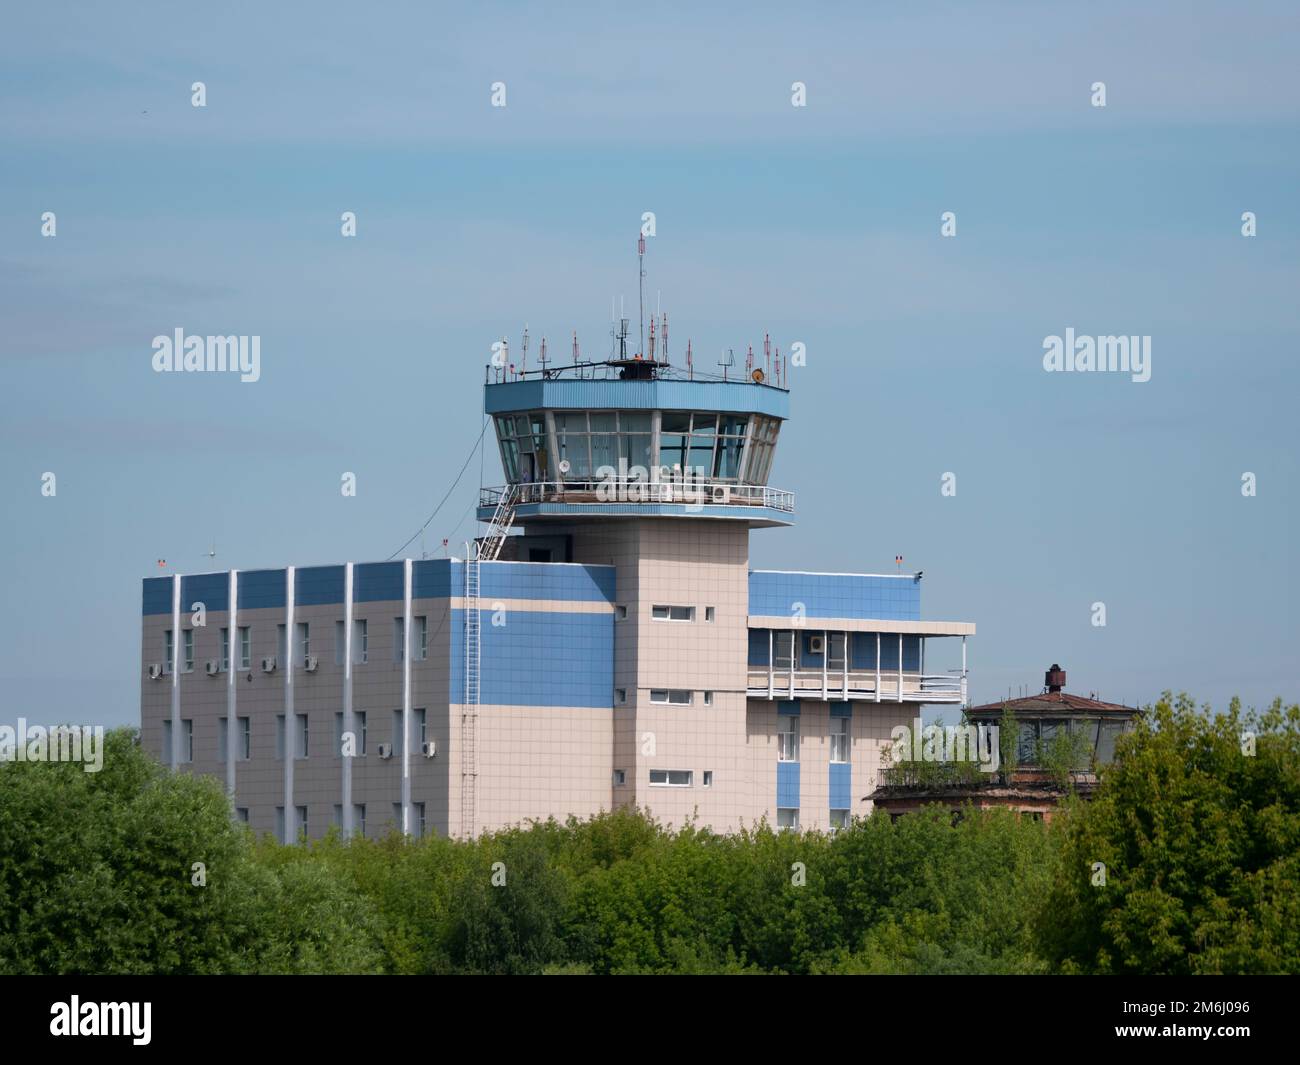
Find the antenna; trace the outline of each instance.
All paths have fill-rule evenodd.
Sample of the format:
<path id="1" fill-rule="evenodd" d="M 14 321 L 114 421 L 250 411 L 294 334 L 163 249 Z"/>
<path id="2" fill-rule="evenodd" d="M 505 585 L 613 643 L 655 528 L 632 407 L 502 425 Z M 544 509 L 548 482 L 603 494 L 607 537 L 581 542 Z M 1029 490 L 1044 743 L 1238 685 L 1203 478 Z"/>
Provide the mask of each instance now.
<path id="1" fill-rule="evenodd" d="M 638 246 L 639 292 L 640 307 L 639 338 L 639 354 L 645 351 L 644 300 L 644 281 L 646 274 L 644 269 L 645 239 L 644 233 L 639 233 Z"/>
<path id="2" fill-rule="evenodd" d="M 724 383 L 728 378 L 728 368 L 734 366 L 734 351 L 728 348 L 726 352 L 720 360 L 718 364 L 723 368 L 723 373 Z"/>
<path id="3" fill-rule="evenodd" d="M 662 315 L 662 333 L 661 337 L 662 351 L 662 359 L 665 365 L 669 365 L 668 336 L 668 319 L 665 311 Z"/>
<path id="4" fill-rule="evenodd" d="M 765 376 L 770 376 L 771 372 L 771 349 L 770 336 L 765 332 L 764 338 Z"/>
<path id="5" fill-rule="evenodd" d="M 754 356 L 753 347 L 752 344 L 748 346 L 748 351 L 746 361 L 746 377 L 752 378 L 752 374 L 754 367 Z"/>
<path id="6" fill-rule="evenodd" d="M 648 359 L 653 363 L 655 355 L 655 326 L 656 328 L 655 318 L 652 317 L 650 326 L 648 347 L 647 351 Z"/>
<path id="7" fill-rule="evenodd" d="M 541 340 L 540 357 L 541 370 L 544 378 L 546 375 L 547 351 L 546 339 L 544 335 Z"/>
<path id="8" fill-rule="evenodd" d="M 693 380 L 693 365 L 692 344 L 690 339 L 688 337 L 688 344 L 686 352 L 686 362 L 689 375 L 691 380 Z"/>
<path id="9" fill-rule="evenodd" d="M 529 334 L 526 322 L 523 333 L 522 348 L 521 371 L 526 374 L 527 370 L 527 355 L 529 343 Z"/>
<path id="10" fill-rule="evenodd" d="M 575 366 L 580 362 L 580 350 L 576 330 L 574 330 L 573 333 L 572 349 L 573 357 L 573 362 Z"/>

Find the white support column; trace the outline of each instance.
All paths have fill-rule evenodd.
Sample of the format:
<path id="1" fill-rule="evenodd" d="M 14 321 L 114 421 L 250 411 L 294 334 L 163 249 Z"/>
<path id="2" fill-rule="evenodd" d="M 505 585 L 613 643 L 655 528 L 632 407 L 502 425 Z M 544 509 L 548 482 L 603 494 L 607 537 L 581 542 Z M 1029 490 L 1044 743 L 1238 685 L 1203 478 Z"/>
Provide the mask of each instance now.
<path id="1" fill-rule="evenodd" d="M 904 680 L 903 667 L 903 634 L 900 633 L 898 639 L 898 656 L 899 660 L 898 667 L 898 682 L 897 701 L 901 703 L 903 700 L 903 684 Z"/>
<path id="2" fill-rule="evenodd" d="M 284 670 L 284 822 L 285 844 L 296 842 L 295 820 L 296 810 L 294 802 L 294 763 L 296 751 L 296 721 L 294 709 L 293 670 L 295 635 L 295 567 L 289 565 L 286 569 L 285 662 L 279 664 Z"/>
<path id="3" fill-rule="evenodd" d="M 842 699 L 847 702 L 849 698 L 848 680 L 849 676 L 849 664 L 851 647 L 850 642 L 850 634 L 846 631 L 843 635 L 842 680 Z"/>
<path id="4" fill-rule="evenodd" d="M 875 700 L 877 703 L 881 702 L 881 688 L 882 680 L 881 657 L 881 634 L 877 631 L 876 638 L 876 670 L 875 693 Z"/>
<path id="5" fill-rule="evenodd" d="M 823 652 L 822 656 L 823 660 L 822 673 L 822 700 L 827 702 L 828 696 L 828 667 L 829 651 L 830 647 L 829 642 L 829 630 L 823 630 Z"/>
<path id="6" fill-rule="evenodd" d="M 924 636 L 919 636 L 920 652 L 920 669 L 921 687 L 923 688 L 925 673 L 925 648 L 926 640 Z"/>
<path id="7" fill-rule="evenodd" d="M 231 570 L 229 574 L 228 599 L 227 642 L 227 715 L 226 786 L 228 794 L 233 798 L 236 792 L 236 762 L 239 750 L 237 709 L 238 639 L 239 634 L 237 597 L 238 587 L 237 570 Z"/>
<path id="8" fill-rule="evenodd" d="M 172 771 L 179 772 L 180 758 L 181 725 L 180 710 L 180 682 L 183 635 L 181 628 L 181 574 L 177 573 L 173 577 L 172 641 L 171 740 L 170 758 Z"/>
<path id="9" fill-rule="evenodd" d="M 767 670 L 768 672 L 768 700 L 774 699 L 774 630 L 768 629 L 769 642 Z"/>
<path id="10" fill-rule="evenodd" d="M 411 779 L 412 689 L 411 677 L 412 621 L 412 559 L 404 559 L 404 619 L 403 628 L 404 636 L 403 659 L 403 700 L 402 713 L 404 738 L 402 756 L 402 783 L 401 792 L 403 831 L 405 835 L 411 835 Z"/>
<path id="11" fill-rule="evenodd" d="M 351 838 L 354 831 L 352 792 L 352 754 L 347 753 L 346 736 L 350 733 L 354 738 L 353 743 L 355 747 L 356 727 L 353 708 L 353 563 L 345 563 L 343 674 L 343 703 L 345 746 L 342 756 L 342 780 L 343 838 Z"/>
<path id="12" fill-rule="evenodd" d="M 961 690 L 962 706 L 968 706 L 967 691 L 967 659 L 966 636 L 962 635 L 962 659 Z"/>

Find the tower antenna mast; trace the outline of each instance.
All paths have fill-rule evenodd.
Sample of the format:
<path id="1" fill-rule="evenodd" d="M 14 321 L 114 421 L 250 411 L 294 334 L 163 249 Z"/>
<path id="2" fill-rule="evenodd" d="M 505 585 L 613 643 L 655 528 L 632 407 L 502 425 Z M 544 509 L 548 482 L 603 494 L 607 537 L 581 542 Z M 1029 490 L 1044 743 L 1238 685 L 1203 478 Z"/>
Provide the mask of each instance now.
<path id="1" fill-rule="evenodd" d="M 638 244 L 639 290 L 640 311 L 639 328 L 639 354 L 645 354 L 644 302 L 644 282 L 646 274 L 644 269 L 645 237 L 643 233 L 639 233 Z"/>

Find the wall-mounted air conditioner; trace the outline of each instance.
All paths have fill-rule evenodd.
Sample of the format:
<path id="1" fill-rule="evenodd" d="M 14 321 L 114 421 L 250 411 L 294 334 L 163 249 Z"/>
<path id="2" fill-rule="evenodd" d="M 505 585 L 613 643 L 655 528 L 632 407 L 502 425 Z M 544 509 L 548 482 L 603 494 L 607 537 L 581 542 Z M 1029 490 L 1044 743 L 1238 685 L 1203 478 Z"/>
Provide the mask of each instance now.
<path id="1" fill-rule="evenodd" d="M 436 742 L 432 741 L 425 741 L 420 747 L 425 758 L 433 758 L 436 754 Z"/>
<path id="2" fill-rule="evenodd" d="M 317 671 L 318 666 L 318 656 L 305 656 L 304 663 L 304 670 L 309 673 Z"/>
<path id="3" fill-rule="evenodd" d="M 164 674 L 164 670 L 162 664 L 151 664 L 148 668 L 148 675 L 151 680 L 156 680 L 161 678 Z"/>
<path id="4" fill-rule="evenodd" d="M 712 502 L 715 504 L 729 504 L 731 495 L 731 485 L 712 485 Z"/>
<path id="5" fill-rule="evenodd" d="M 276 670 L 277 664 L 275 656 L 270 656 L 262 659 L 262 671 L 265 673 L 272 673 Z"/>
<path id="6" fill-rule="evenodd" d="M 818 655 L 824 653 L 825 646 L 825 641 L 823 636 L 811 636 L 809 640 L 809 653 Z"/>
<path id="7" fill-rule="evenodd" d="M 216 660 L 208 660 L 205 665 L 205 671 L 208 676 L 216 676 L 221 672 L 220 663 Z"/>
<path id="8" fill-rule="evenodd" d="M 384 744 L 382 743 L 378 745 L 378 757 L 383 760 L 391 759 L 393 752 L 393 748 L 392 744 Z"/>

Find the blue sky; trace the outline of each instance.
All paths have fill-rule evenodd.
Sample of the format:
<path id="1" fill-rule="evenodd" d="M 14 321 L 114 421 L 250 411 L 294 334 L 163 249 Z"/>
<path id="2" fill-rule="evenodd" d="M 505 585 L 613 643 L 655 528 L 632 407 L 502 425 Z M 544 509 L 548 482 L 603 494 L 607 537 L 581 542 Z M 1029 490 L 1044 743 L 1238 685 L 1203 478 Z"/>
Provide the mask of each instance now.
<path id="1" fill-rule="evenodd" d="M 492 340 L 529 330 L 564 354 L 575 328 L 588 355 L 607 351 L 610 296 L 636 297 L 634 242 L 642 211 L 656 212 L 647 283 L 669 312 L 674 354 L 691 338 L 701 366 L 763 338 L 807 345 L 771 483 L 798 493 L 798 525 L 752 536 L 754 567 L 888 572 L 897 553 L 925 573 L 924 616 L 979 624 L 970 648 L 975 699 L 1038 684 L 1049 662 L 1066 666 L 1072 689 L 1132 702 L 1182 688 L 1204 701 L 1297 699 L 1296 433 L 1300 140 L 1300 18 L 1288 4 L 869 5 L 567 6 L 560 13 L 515 5 L 132 5 L 129 9 L 51 3 L 6 12 L 0 37 L 0 467 L 7 608 L 0 617 L 0 719 L 137 721 L 140 580 L 164 557 L 179 571 L 387 558 L 420 524 L 455 476 L 479 429 L 483 370 Z M 152 373 L 150 340 L 175 330 L 262 336 L 261 381 Z M 1065 331 L 1152 336 L 1153 379 L 1043 372 L 1042 339 Z M 468 538 L 478 462 L 429 529 L 429 545 Z M 358 237 L 339 237 L 340 212 L 357 212 Z M 957 212 L 957 237 L 939 237 L 941 212 Z M 807 83 L 808 107 L 790 107 L 791 82 Z M 342 471 L 358 474 L 357 498 L 339 495 Z M 507 83 L 507 108 L 490 107 L 491 82 Z M 57 212 L 58 237 L 40 236 L 43 211 Z M 1107 83 L 1107 107 L 1089 106 L 1092 82 Z M 40 496 L 42 472 L 58 474 L 58 496 Z M 189 105 L 194 80 L 206 82 L 208 107 Z M 1240 236 L 1245 210 L 1257 213 L 1259 236 Z M 1258 475 L 1258 496 L 1242 498 L 1242 472 Z M 957 496 L 941 497 L 940 477 L 957 474 Z M 1106 603 L 1107 626 L 1090 624 L 1093 602 Z M 485 481 L 501 478 L 489 451 Z"/>

